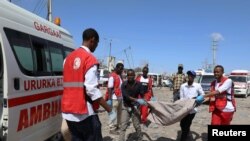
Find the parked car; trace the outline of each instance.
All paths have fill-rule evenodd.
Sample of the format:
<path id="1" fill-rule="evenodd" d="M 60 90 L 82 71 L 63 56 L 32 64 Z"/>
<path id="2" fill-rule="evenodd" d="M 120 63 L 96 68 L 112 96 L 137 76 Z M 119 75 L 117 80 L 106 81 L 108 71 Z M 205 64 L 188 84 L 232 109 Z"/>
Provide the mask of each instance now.
<path id="1" fill-rule="evenodd" d="M 171 91 L 173 88 L 173 81 L 170 79 L 162 79 L 162 86 L 165 87 L 169 87 Z"/>
<path id="2" fill-rule="evenodd" d="M 170 87 L 168 86 L 172 85 L 172 81 L 170 79 L 166 79 L 164 80 L 163 78 L 162 82 L 162 86 L 166 87 Z"/>

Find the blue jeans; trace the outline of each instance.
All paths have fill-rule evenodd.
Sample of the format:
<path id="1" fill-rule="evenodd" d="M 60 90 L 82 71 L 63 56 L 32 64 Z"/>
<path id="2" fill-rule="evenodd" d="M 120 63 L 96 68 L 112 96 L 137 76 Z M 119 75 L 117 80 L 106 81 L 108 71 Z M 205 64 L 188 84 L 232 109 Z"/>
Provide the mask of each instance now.
<path id="1" fill-rule="evenodd" d="M 103 141 L 101 129 L 101 123 L 99 119 L 98 115 L 92 115 L 82 121 L 78 122 L 70 121 L 66 120 L 69 130 L 71 133 L 72 138 L 71 141 Z"/>

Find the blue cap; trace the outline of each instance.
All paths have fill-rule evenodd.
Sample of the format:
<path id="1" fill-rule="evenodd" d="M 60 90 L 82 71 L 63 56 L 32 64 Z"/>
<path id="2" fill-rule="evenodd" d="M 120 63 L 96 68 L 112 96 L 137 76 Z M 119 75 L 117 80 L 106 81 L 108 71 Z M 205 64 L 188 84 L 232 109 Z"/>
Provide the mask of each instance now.
<path id="1" fill-rule="evenodd" d="M 186 72 L 188 73 L 186 74 L 194 76 L 195 77 L 196 76 L 196 72 L 192 70 L 190 70 Z"/>

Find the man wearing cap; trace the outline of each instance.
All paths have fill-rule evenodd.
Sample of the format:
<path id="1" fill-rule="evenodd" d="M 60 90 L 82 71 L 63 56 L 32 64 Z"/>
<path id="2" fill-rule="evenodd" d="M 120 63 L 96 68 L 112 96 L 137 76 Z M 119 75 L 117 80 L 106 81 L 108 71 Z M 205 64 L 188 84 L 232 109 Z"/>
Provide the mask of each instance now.
<path id="1" fill-rule="evenodd" d="M 179 97 L 180 93 L 180 91 L 179 93 L 180 87 L 181 85 L 186 82 L 186 77 L 184 73 L 183 72 L 183 66 L 184 65 L 180 64 L 178 66 L 178 72 L 174 75 L 173 80 L 173 101 L 175 101 L 181 98 Z"/>
<path id="2" fill-rule="evenodd" d="M 194 82 L 195 76 L 196 78 L 196 73 L 194 71 L 190 70 L 191 71 L 187 71 L 188 78 L 188 82 L 185 83 L 181 85 L 180 90 L 180 100 L 185 99 L 191 99 L 195 98 L 200 95 L 205 95 L 205 94 L 200 84 Z M 187 140 L 188 135 L 190 131 L 190 127 L 197 111 L 197 107 L 194 108 L 194 109 L 190 111 L 191 112 L 180 121 L 180 125 L 182 133 L 181 132 L 181 137 L 180 141 L 184 141 Z"/>

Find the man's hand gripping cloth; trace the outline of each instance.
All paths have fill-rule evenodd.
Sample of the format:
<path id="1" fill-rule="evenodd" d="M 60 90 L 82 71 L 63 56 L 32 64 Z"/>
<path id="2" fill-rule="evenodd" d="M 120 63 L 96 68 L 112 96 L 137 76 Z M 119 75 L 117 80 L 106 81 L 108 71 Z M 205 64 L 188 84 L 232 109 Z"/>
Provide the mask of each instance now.
<path id="1" fill-rule="evenodd" d="M 190 112 L 196 105 L 195 99 L 185 99 L 181 100 L 178 100 L 173 103 L 171 102 L 172 103 L 157 101 L 148 101 L 148 105 L 150 108 L 150 112 L 147 118 L 148 118 L 149 121 L 153 123 L 158 124 L 165 126 L 167 126 L 175 123 L 178 122 Z"/>

